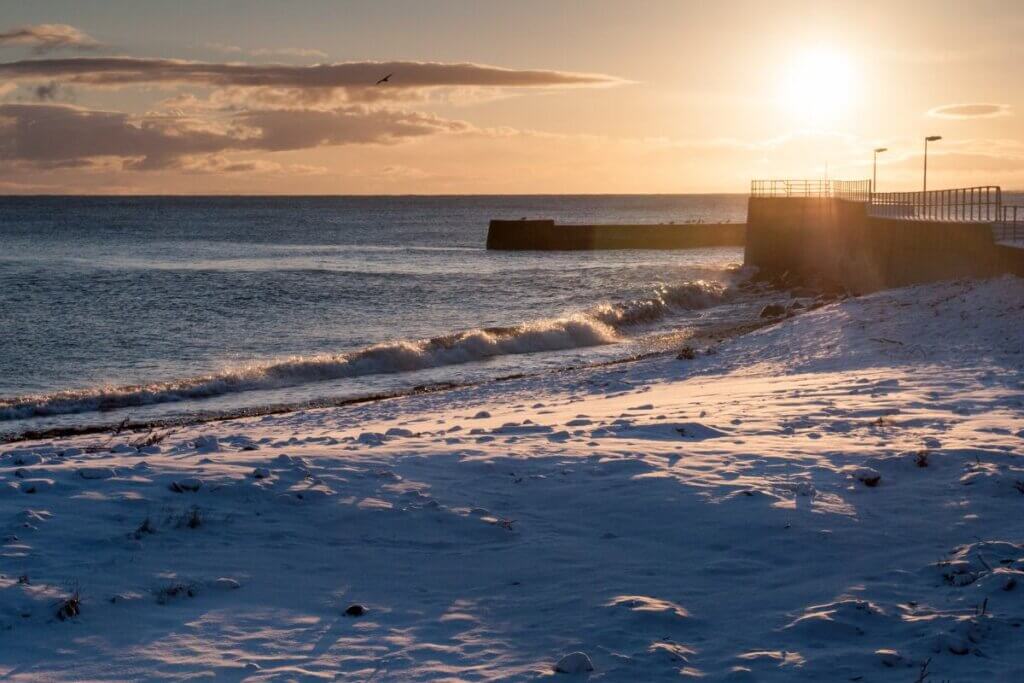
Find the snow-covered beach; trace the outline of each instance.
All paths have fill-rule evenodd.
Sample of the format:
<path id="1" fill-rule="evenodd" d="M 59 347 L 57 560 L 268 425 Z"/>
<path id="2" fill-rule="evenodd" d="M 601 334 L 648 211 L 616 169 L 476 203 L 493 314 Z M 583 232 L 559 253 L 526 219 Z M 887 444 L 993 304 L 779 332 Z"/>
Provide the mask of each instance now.
<path id="1" fill-rule="evenodd" d="M 667 356 L 352 406 L 214 423 L 176 430 L 156 445 L 135 449 L 138 433 L 9 445 L 1 458 L 0 676 L 7 680 L 133 680 L 173 676 L 263 680 L 525 680 L 590 676 L 589 680 L 886 681 L 1011 681 L 1024 679 L 1024 280 L 1007 278 L 915 286 L 832 303 L 681 359 Z"/>

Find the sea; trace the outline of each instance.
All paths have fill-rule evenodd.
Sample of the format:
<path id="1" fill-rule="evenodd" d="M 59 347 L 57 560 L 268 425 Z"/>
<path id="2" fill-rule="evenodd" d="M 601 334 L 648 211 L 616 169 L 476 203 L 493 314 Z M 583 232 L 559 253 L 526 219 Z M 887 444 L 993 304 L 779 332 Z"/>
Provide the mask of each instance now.
<path id="1" fill-rule="evenodd" d="M 740 247 L 666 251 L 504 252 L 485 250 L 487 226 L 491 218 L 552 218 L 561 223 L 745 222 L 746 195 L 635 196 L 257 197 L 0 197 L 0 434 L 6 438 L 59 428 L 167 421 L 326 404 L 602 363 L 673 351 L 697 330 L 750 316 L 753 304 L 732 295 L 743 257 Z"/>

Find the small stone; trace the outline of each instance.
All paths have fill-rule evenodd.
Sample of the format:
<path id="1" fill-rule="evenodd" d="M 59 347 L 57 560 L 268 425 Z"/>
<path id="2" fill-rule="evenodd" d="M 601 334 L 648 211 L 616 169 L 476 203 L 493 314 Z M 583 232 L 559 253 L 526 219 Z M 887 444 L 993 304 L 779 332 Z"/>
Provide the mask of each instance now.
<path id="1" fill-rule="evenodd" d="M 53 480 L 47 479 L 29 479 L 22 482 L 20 486 L 22 492 L 28 494 L 44 493 L 51 490 L 54 486 Z"/>
<path id="2" fill-rule="evenodd" d="M 111 448 L 110 453 L 127 454 L 133 454 L 138 452 L 137 448 L 128 444 L 118 444 Z"/>
<path id="3" fill-rule="evenodd" d="M 960 656 L 966 655 L 970 652 L 970 648 L 965 640 L 951 634 L 944 634 L 937 639 L 935 651 L 940 652 L 945 649 L 952 654 Z"/>
<path id="4" fill-rule="evenodd" d="M 227 577 L 220 577 L 213 581 L 213 587 L 223 590 L 235 590 L 240 588 L 240 584 L 237 580 Z"/>
<path id="5" fill-rule="evenodd" d="M 761 318 L 769 318 L 780 317 L 786 313 L 786 308 L 779 304 L 767 304 L 761 309 L 759 316 Z"/>
<path id="6" fill-rule="evenodd" d="M 371 446 L 378 446 L 383 444 L 385 439 L 383 434 L 376 432 L 363 432 L 356 439 L 358 443 Z"/>
<path id="7" fill-rule="evenodd" d="M 491 414 L 486 411 L 479 411 L 474 415 L 472 419 L 483 419 L 490 418 Z"/>
<path id="8" fill-rule="evenodd" d="M 19 466 L 30 466 L 40 464 L 42 461 L 42 456 L 36 453 L 30 452 L 14 452 L 12 455 L 12 464 Z"/>
<path id="9" fill-rule="evenodd" d="M 171 483 L 169 488 L 173 491 L 178 493 L 198 491 L 203 485 L 203 481 L 197 478 L 188 478 Z"/>
<path id="10" fill-rule="evenodd" d="M 868 487 L 874 487 L 878 485 L 881 478 L 881 474 L 872 468 L 868 467 L 860 467 L 855 470 L 853 474 L 854 478 L 861 482 Z"/>
<path id="11" fill-rule="evenodd" d="M 903 657 L 897 650 L 889 649 L 880 649 L 875 651 L 875 654 L 883 665 L 890 668 L 904 665 L 906 663 Z"/>
<path id="12" fill-rule="evenodd" d="M 210 452 L 215 452 L 220 450 L 220 446 L 219 441 L 216 437 L 207 435 L 209 436 L 202 436 L 195 440 L 194 447 L 197 451 Z"/>
<path id="13" fill-rule="evenodd" d="M 346 608 L 344 612 L 345 615 L 351 617 L 360 617 L 366 614 L 367 608 L 362 605 L 357 603 L 353 603 Z"/>
<path id="14" fill-rule="evenodd" d="M 594 667 L 590 659 L 585 653 L 577 651 L 566 655 L 559 660 L 554 667 L 554 670 L 559 673 L 572 674 L 584 673 L 594 671 Z"/>
<path id="15" fill-rule="evenodd" d="M 109 479 L 115 476 L 114 470 L 110 468 L 100 467 L 85 467 L 78 470 L 79 476 L 84 479 L 93 480 Z"/>
<path id="16" fill-rule="evenodd" d="M 252 475 L 254 479 L 260 480 L 269 478 L 271 475 L 270 470 L 266 468 L 258 468 L 253 469 Z"/>

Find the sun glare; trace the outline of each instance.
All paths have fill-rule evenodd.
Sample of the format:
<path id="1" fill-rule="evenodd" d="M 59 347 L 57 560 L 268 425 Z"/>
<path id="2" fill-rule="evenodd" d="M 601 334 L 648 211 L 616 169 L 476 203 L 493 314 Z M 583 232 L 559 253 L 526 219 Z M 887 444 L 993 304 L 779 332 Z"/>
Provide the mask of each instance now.
<path id="1" fill-rule="evenodd" d="M 817 125 L 831 123 L 843 117 L 853 100 L 856 83 L 855 73 L 849 58 L 842 53 L 826 48 L 819 48 L 802 52 L 794 57 L 783 69 L 780 80 L 779 97 L 781 107 L 804 123 Z"/>

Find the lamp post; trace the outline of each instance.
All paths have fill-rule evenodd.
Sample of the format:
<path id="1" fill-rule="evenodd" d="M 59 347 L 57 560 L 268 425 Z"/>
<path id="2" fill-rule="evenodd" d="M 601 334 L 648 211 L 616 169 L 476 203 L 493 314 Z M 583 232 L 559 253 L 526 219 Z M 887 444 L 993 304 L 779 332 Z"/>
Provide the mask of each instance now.
<path id="1" fill-rule="evenodd" d="M 877 192 L 877 155 L 880 153 L 886 152 L 887 148 L 882 147 L 873 149 L 873 169 L 872 188 L 872 192 Z"/>
<path id="2" fill-rule="evenodd" d="M 923 186 L 923 191 L 927 193 L 927 173 L 928 151 L 928 143 L 941 140 L 943 137 L 936 135 L 924 137 L 925 146 L 924 151 L 924 163 Z"/>

